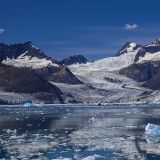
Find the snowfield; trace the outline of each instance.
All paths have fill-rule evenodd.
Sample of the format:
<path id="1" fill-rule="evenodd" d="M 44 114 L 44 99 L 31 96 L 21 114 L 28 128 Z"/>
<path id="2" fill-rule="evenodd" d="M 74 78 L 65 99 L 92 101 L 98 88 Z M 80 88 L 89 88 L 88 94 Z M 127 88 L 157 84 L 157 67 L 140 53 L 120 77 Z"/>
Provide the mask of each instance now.
<path id="1" fill-rule="evenodd" d="M 11 58 L 7 58 L 7 59 L 2 61 L 2 63 L 8 65 L 20 68 L 25 67 L 35 69 L 39 69 L 44 67 L 51 66 L 57 67 L 60 66 L 54 63 L 50 60 L 48 60 L 44 58 L 40 59 L 36 57 L 27 56 L 26 53 L 29 51 L 26 51 L 26 52 L 22 54 L 18 57 L 15 59 L 16 58 L 9 59 Z"/>
<path id="2" fill-rule="evenodd" d="M 123 54 L 118 57 L 112 57 L 106 58 L 90 63 L 84 64 L 80 64 L 72 65 L 68 66 L 71 71 L 83 82 L 88 85 L 90 85 L 99 90 L 100 91 L 95 93 L 105 96 L 103 98 L 99 99 L 99 97 L 97 101 L 106 102 L 138 102 L 136 101 L 143 102 L 159 102 L 160 100 L 160 95 L 159 91 L 150 91 L 152 90 L 146 88 L 140 87 L 140 83 L 133 80 L 125 76 L 123 76 L 119 74 L 119 70 L 130 65 L 134 63 L 134 60 L 136 55 L 140 48 L 135 49 L 137 50 L 132 49 L 137 45 L 135 43 L 131 43 L 129 48 L 125 48 L 126 53 Z M 145 59 L 149 59 L 154 60 L 152 59 L 160 55 L 159 53 L 151 54 L 147 55 L 143 58 L 140 60 L 147 58 Z M 58 85 L 59 88 L 66 92 L 72 92 L 70 88 L 68 86 L 62 87 L 62 85 Z M 83 95 L 87 94 L 92 91 L 87 91 L 90 89 L 87 89 Z M 76 93 L 73 94 L 77 94 L 81 92 L 80 91 Z M 150 93 L 148 95 L 144 94 L 146 93 Z"/>
<path id="3" fill-rule="evenodd" d="M 160 52 L 155 52 L 157 53 L 152 54 L 148 52 L 147 52 L 144 57 L 141 57 L 139 61 L 136 63 L 145 63 L 147 61 L 160 61 Z"/>

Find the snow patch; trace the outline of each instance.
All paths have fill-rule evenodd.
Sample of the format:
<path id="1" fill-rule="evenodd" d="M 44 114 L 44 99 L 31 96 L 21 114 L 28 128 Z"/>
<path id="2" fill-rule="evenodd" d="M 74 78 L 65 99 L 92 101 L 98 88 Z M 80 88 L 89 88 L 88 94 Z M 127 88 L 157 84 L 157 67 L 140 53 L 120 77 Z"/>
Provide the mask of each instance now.
<path id="1" fill-rule="evenodd" d="M 89 157 L 82 158 L 82 160 L 96 160 L 95 156 L 87 156 Z"/>
<path id="2" fill-rule="evenodd" d="M 153 54 L 152 54 L 148 52 L 146 53 L 144 57 L 141 57 L 139 61 L 136 63 L 145 63 L 147 61 L 160 61 L 160 51 L 158 52 L 157 52 Z"/>
<path id="3" fill-rule="evenodd" d="M 22 54 L 18 57 L 16 59 L 14 58 L 10 59 L 12 58 L 7 58 L 7 59 L 2 61 L 2 63 L 8 65 L 20 68 L 25 67 L 35 69 L 39 69 L 44 67 L 51 66 L 58 67 L 59 65 L 54 63 L 50 60 L 48 60 L 44 58 L 40 59 L 41 58 L 28 56 L 25 54 L 29 51 L 26 51 L 26 52 Z"/>

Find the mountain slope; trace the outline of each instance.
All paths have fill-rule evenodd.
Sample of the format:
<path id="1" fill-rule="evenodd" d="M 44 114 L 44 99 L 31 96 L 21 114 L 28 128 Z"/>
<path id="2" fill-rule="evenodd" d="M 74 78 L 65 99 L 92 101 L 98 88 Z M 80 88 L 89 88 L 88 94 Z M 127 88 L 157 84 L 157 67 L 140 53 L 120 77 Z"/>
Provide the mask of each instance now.
<path id="1" fill-rule="evenodd" d="M 132 52 L 138 49 L 139 48 L 143 47 L 142 46 L 138 44 L 131 42 L 126 42 L 118 52 L 117 54 L 116 52 L 116 56 L 119 56 L 126 53 Z"/>
<path id="2" fill-rule="evenodd" d="M 59 88 L 58 88 L 50 83 L 45 79 L 37 74 L 32 70 L 31 70 L 24 68 L 17 68 L 9 66 L 2 64 L 0 64 L 0 88 L 4 91 L 17 93 L 32 94 L 36 93 L 36 94 L 40 96 L 42 92 L 45 96 L 45 93 L 51 96 L 52 103 L 55 101 L 63 102 L 62 96 L 62 93 Z M 47 96 L 45 101 L 45 99 L 44 98 L 44 102 L 48 103 Z"/>
<path id="3" fill-rule="evenodd" d="M 45 53 L 38 48 L 33 45 L 31 41 L 27 41 L 29 42 L 20 43 L 9 45 L 2 43 L 0 43 L 0 62 L 1 62 L 6 59 L 8 58 L 10 59 L 14 58 L 15 59 L 21 55 L 25 53 L 26 56 L 35 57 L 40 58 L 38 59 L 43 59 L 43 58 L 52 60 L 52 62 L 56 63 L 58 62 L 54 59 L 45 55 Z"/>
<path id="4" fill-rule="evenodd" d="M 58 81 L 54 78 L 56 74 L 56 76 L 59 82 L 73 84 L 77 84 L 82 83 L 67 69 L 65 70 L 65 74 L 63 74 L 66 78 L 67 79 L 66 81 L 62 80 L 62 77 L 57 77 L 61 75 L 60 73 L 63 72 L 65 67 L 60 64 L 54 59 L 50 57 L 49 57 L 42 51 L 38 48 L 34 46 L 33 45 L 29 40 L 28 42 L 15 44 L 13 45 L 0 44 L 0 62 L 7 65 L 12 66 L 19 68 L 26 68 L 35 70 L 37 73 L 38 74 L 43 76 L 43 77 L 51 79 L 52 76 L 53 76 L 52 80 L 55 80 L 56 82 Z"/>

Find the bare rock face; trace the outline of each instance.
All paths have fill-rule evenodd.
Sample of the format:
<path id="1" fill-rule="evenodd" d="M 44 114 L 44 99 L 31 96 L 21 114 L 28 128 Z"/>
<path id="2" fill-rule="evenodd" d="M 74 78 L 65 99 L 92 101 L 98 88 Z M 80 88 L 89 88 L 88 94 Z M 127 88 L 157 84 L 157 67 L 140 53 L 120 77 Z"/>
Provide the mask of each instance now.
<path id="1" fill-rule="evenodd" d="M 143 86 L 151 89 L 158 90 L 160 89 L 160 61 L 151 62 L 147 61 L 149 62 L 141 63 L 137 63 L 133 64 L 128 67 L 124 68 L 119 71 L 119 73 L 135 80 L 139 82 L 143 82 L 142 85 Z"/>
<path id="2" fill-rule="evenodd" d="M 58 82 L 59 83 L 63 83 L 78 84 L 84 84 L 78 79 L 77 79 L 75 75 L 66 67 L 67 68 L 63 68 L 57 73 L 55 73 L 49 76 L 48 80 L 51 81 Z"/>
<path id="3" fill-rule="evenodd" d="M 64 66 L 75 64 L 87 64 L 85 63 L 90 62 L 82 55 L 73 55 L 75 56 L 71 56 L 67 58 L 66 58 L 59 62 L 61 64 L 66 65 Z"/>
<path id="4" fill-rule="evenodd" d="M 18 93 L 33 94 L 41 95 L 42 93 L 48 95 L 52 96 L 52 102 L 54 102 L 54 100 L 58 100 L 59 102 L 63 103 L 63 100 L 61 96 L 62 94 L 61 90 L 59 88 L 48 82 L 49 81 L 43 78 L 43 77 L 39 75 L 35 72 L 34 71 L 27 68 L 17 68 L 9 66 L 2 64 L 0 64 L 0 88 L 1 88 L 5 91 Z M 46 101 L 47 103 L 47 98 Z"/>
<path id="5" fill-rule="evenodd" d="M 9 45 L 2 43 L 0 43 L 0 62 L 1 62 L 7 58 L 15 58 L 15 59 L 22 54 L 26 52 L 26 55 L 33 57 L 43 58 L 50 59 L 55 63 L 57 63 L 57 61 L 56 60 L 52 58 L 47 56 L 43 51 L 38 48 L 34 47 L 31 41 L 28 41 L 28 42 L 13 44 L 14 45 Z"/>

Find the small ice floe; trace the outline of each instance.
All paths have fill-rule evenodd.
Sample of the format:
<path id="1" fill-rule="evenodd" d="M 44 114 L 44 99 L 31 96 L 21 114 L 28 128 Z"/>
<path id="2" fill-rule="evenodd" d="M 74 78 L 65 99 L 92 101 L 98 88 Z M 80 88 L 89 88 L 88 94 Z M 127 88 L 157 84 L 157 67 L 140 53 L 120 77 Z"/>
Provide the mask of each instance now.
<path id="1" fill-rule="evenodd" d="M 145 128 L 146 137 L 146 141 L 149 143 L 153 143 L 160 142 L 160 126 L 158 125 L 148 123 L 148 124 Z"/>
<path id="2" fill-rule="evenodd" d="M 11 129 L 7 129 L 6 131 L 8 134 L 12 133 L 16 133 L 18 131 L 16 129 L 12 130 Z"/>
<path id="3" fill-rule="evenodd" d="M 159 135 L 160 137 L 160 126 L 153 124 L 148 123 L 148 124 L 145 128 L 146 135 L 147 134 L 157 135 L 158 136 Z"/>
<path id="4" fill-rule="evenodd" d="M 32 103 L 26 103 L 22 106 L 25 107 L 36 107 L 40 106 L 40 104 L 36 104 L 31 102 Z"/>
<path id="5" fill-rule="evenodd" d="M 80 159 L 82 160 L 96 160 L 95 156 L 89 156 L 87 157 Z"/>
<path id="6" fill-rule="evenodd" d="M 90 122 L 94 123 L 95 121 L 95 117 L 91 117 L 88 122 Z"/>
<path id="7" fill-rule="evenodd" d="M 51 159 L 54 160 L 73 160 L 70 158 L 66 158 L 60 157 L 56 159 Z"/>

